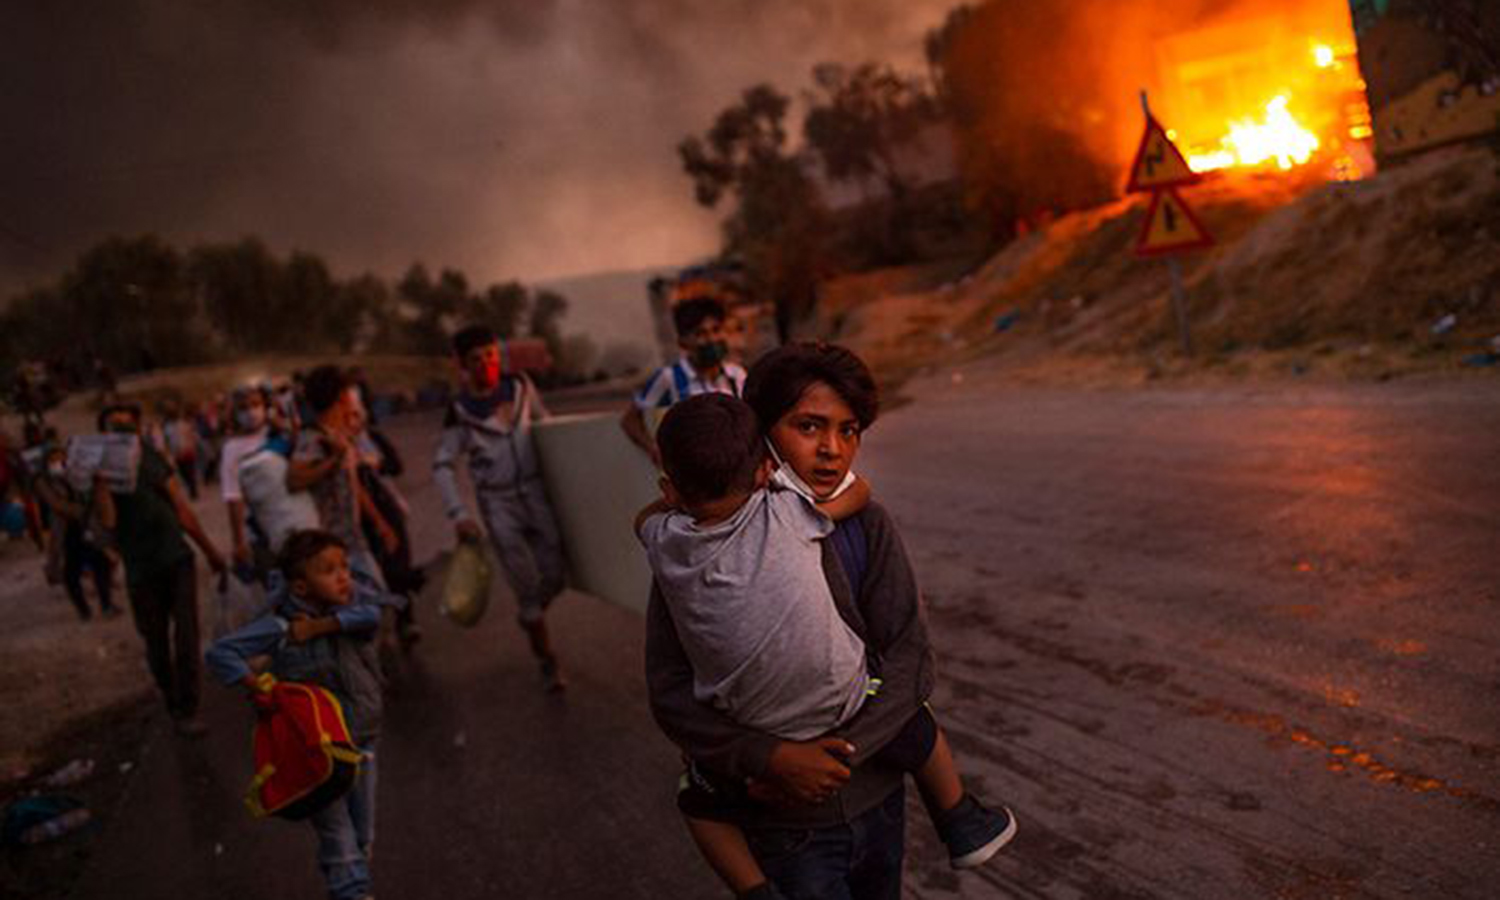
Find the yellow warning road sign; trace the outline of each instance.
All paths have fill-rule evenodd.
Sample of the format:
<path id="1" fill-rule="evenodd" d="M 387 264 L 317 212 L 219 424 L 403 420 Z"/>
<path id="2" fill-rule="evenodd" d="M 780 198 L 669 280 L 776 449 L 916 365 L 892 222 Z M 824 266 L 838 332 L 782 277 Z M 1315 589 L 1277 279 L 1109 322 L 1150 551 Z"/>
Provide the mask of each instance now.
<path id="1" fill-rule="evenodd" d="M 1126 188 L 1127 192 L 1141 192 L 1173 187 L 1194 183 L 1200 180 L 1200 176 L 1191 170 L 1182 154 L 1168 136 L 1164 128 L 1152 117 L 1148 115 L 1144 134 L 1131 170 L 1130 180 Z"/>
<path id="2" fill-rule="evenodd" d="M 1135 251 L 1138 255 L 1149 256 L 1166 254 L 1208 247 L 1215 242 L 1203 224 L 1174 190 L 1167 189 L 1154 192 Z"/>

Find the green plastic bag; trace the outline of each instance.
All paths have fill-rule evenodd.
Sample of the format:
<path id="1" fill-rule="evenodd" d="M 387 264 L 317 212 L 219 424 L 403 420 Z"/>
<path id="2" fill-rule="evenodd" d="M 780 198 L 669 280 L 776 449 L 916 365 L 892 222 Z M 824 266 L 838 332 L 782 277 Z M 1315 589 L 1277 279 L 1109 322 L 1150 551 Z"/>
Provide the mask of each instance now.
<path id="1" fill-rule="evenodd" d="M 444 582 L 440 606 L 443 616 L 464 627 L 472 627 L 481 619 L 488 605 L 492 576 L 492 566 L 481 545 L 471 541 L 461 541 L 450 558 Z"/>

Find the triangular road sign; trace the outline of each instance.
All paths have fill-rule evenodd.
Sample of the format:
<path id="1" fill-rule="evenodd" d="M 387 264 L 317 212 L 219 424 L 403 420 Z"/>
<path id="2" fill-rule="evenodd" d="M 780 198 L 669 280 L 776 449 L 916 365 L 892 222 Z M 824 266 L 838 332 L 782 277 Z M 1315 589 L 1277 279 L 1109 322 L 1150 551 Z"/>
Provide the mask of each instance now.
<path id="1" fill-rule="evenodd" d="M 1133 165 L 1129 182 L 1126 188 L 1126 192 L 1141 192 L 1196 183 L 1201 177 L 1192 171 L 1181 153 L 1168 136 L 1160 123 L 1148 115 L 1144 134 Z"/>
<path id="2" fill-rule="evenodd" d="M 1154 192 L 1135 251 L 1140 256 L 1159 255 L 1213 246 L 1213 239 L 1203 224 L 1175 191 L 1169 189 Z"/>

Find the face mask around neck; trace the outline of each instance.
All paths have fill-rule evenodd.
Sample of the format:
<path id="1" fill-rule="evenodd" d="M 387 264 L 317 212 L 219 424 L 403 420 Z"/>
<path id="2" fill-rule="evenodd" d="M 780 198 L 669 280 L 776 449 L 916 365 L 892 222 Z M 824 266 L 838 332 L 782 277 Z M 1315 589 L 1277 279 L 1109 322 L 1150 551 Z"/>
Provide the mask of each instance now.
<path id="1" fill-rule="evenodd" d="M 836 489 L 827 498 L 819 498 L 816 493 L 782 458 L 771 441 L 767 438 L 766 443 L 773 460 L 778 466 L 772 477 L 772 483 L 781 488 L 793 491 L 814 504 L 836 498 L 854 484 L 856 477 L 852 470 L 848 471 Z"/>
<path id="2" fill-rule="evenodd" d="M 728 355 L 728 346 L 726 341 L 716 341 L 696 346 L 691 355 L 691 361 L 695 368 L 702 369 L 715 367 L 724 361 Z"/>

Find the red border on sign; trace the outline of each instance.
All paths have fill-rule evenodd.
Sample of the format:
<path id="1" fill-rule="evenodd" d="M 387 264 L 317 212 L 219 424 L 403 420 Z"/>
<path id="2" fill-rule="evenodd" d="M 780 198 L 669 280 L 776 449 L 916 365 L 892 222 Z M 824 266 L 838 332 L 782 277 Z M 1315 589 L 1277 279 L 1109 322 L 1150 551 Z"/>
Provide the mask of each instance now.
<path id="1" fill-rule="evenodd" d="M 1210 247 L 1216 243 L 1204 224 L 1181 197 L 1174 188 L 1152 191 L 1152 199 L 1148 207 L 1134 251 L 1137 256 L 1148 257 L 1165 255 Z M 1186 218 L 1197 228 L 1202 237 L 1178 243 L 1155 247 L 1146 247 L 1151 226 L 1164 194 L 1171 194 L 1177 201 Z"/>
<path id="2" fill-rule="evenodd" d="M 1164 127 L 1152 116 L 1148 115 L 1146 128 L 1130 169 L 1130 179 L 1125 189 L 1126 193 L 1153 192 L 1197 183 L 1203 179 L 1200 173 L 1192 173 L 1185 159 L 1173 141 L 1166 135 Z M 1160 182 L 1149 185 L 1138 184 L 1137 176 L 1153 130 L 1161 132 L 1166 145 L 1184 168 L 1191 172 L 1189 176 L 1166 182 Z"/>

